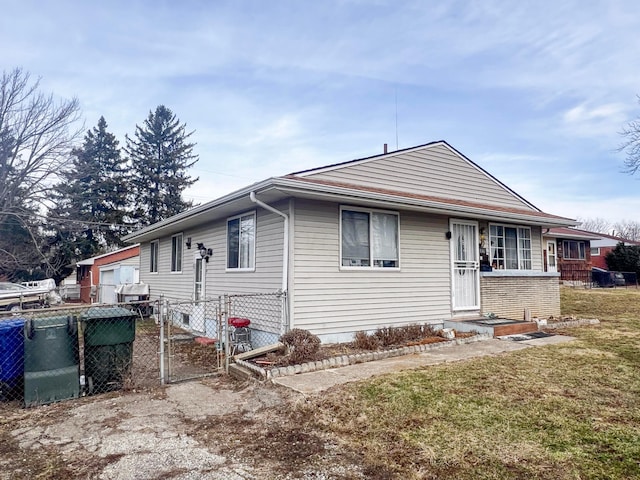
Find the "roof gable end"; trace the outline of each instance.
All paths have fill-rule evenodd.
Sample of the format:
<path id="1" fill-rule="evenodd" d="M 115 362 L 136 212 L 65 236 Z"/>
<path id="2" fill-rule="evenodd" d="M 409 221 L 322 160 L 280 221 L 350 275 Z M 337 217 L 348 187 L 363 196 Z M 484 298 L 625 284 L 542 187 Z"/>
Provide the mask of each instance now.
<path id="1" fill-rule="evenodd" d="M 394 190 L 466 201 L 480 201 L 484 203 L 538 211 L 539 209 L 451 146 L 443 140 L 388 153 L 292 173 L 288 177 L 295 177 L 342 182 L 376 188 L 390 188 Z"/>

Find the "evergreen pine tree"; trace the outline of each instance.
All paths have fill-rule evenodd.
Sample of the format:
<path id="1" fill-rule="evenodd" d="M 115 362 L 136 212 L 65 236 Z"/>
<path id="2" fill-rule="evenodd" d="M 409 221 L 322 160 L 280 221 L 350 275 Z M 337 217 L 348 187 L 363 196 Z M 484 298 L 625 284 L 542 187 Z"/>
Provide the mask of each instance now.
<path id="1" fill-rule="evenodd" d="M 96 127 L 86 133 L 82 147 L 72 150 L 73 168 L 63 174 L 63 180 L 56 188 L 57 206 L 50 211 L 50 225 L 58 225 L 53 235 L 60 242 L 72 242 L 75 246 L 74 250 L 77 259 L 85 258 L 114 247 L 122 246 L 121 237 L 129 231 L 123 226 L 128 217 L 128 197 L 129 193 L 126 166 L 126 160 L 122 158 L 117 139 L 107 131 L 107 123 L 102 116 Z M 60 248 L 60 252 L 70 252 L 68 248 Z"/>
<path id="2" fill-rule="evenodd" d="M 135 138 L 126 137 L 127 144 L 125 150 L 130 157 L 132 174 L 132 192 L 136 207 L 134 215 L 139 227 L 150 225 L 186 210 L 192 206 L 192 202 L 182 199 L 182 191 L 199 180 L 188 175 L 186 171 L 198 161 L 198 156 L 193 153 L 194 143 L 187 142 L 193 132 L 185 133 L 186 124 L 181 124 L 174 113 L 164 105 L 160 105 L 148 117 L 141 126 L 136 125 Z"/>

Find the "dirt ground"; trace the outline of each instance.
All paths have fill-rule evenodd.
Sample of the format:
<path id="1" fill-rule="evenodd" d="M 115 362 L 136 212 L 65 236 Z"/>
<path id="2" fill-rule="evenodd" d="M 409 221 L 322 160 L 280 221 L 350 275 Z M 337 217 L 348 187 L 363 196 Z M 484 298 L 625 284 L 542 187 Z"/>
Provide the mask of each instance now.
<path id="1" fill-rule="evenodd" d="M 32 409 L 23 409 L 7 406 L 0 407 L 0 479 L 177 479 L 347 479 L 372 478 L 362 468 L 356 455 L 347 453 L 319 430 L 308 426 L 312 401 L 281 387 L 251 382 L 239 383 L 227 377 L 216 377 L 139 392 L 115 392 Z"/>

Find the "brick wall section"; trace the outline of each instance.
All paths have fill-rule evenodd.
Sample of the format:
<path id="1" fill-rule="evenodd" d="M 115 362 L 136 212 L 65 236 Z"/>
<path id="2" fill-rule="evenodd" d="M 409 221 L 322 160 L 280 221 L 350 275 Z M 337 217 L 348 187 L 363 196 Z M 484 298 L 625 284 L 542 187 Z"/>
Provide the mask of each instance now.
<path id="1" fill-rule="evenodd" d="M 480 281 L 481 299 L 481 311 L 483 315 L 492 312 L 500 317 L 523 321 L 525 308 L 529 308 L 532 317 L 546 318 L 550 316 L 560 316 L 559 280 L 557 276 L 482 276 Z"/>

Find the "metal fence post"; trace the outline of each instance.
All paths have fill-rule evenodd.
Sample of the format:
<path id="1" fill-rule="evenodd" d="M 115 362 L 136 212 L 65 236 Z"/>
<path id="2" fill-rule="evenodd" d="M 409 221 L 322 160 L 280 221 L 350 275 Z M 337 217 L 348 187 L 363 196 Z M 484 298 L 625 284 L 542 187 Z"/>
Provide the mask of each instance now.
<path id="1" fill-rule="evenodd" d="M 160 325 L 160 342 L 159 355 L 160 377 L 160 381 L 161 385 L 165 385 L 165 320 L 164 316 L 165 304 L 164 300 L 163 295 L 161 295 L 158 304 L 158 317 Z"/>
<path id="2" fill-rule="evenodd" d="M 229 356 L 231 351 L 230 344 L 229 326 L 228 321 L 230 313 L 231 304 L 231 300 L 229 296 L 225 293 L 223 302 L 224 306 L 222 313 L 222 323 L 224 331 L 225 347 L 225 370 L 228 375 L 229 372 L 230 360 Z"/>

